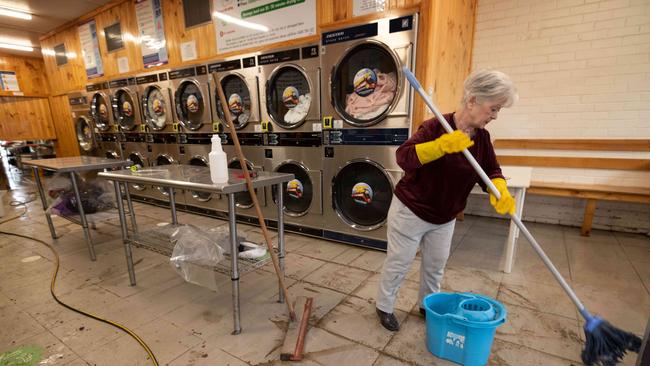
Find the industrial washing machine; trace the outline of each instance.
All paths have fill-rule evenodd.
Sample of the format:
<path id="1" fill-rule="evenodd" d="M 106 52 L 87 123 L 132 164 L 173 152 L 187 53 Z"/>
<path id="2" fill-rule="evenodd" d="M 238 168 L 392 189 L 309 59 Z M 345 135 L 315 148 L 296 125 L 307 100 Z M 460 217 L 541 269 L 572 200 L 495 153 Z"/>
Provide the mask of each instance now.
<path id="1" fill-rule="evenodd" d="M 180 132 L 189 134 L 192 133 L 208 133 L 212 132 L 212 120 L 210 106 L 210 93 L 208 85 L 208 81 L 207 66 L 201 65 L 172 70 L 168 74 L 169 80 L 171 84 L 173 97 L 175 119 L 180 125 Z"/>
<path id="2" fill-rule="evenodd" d="M 265 150 L 263 133 L 242 133 L 237 136 L 246 160 L 246 164 L 249 171 L 264 171 L 264 152 Z M 255 224 L 259 224 L 252 200 L 248 192 L 240 192 L 235 194 L 235 199 L 237 210 L 237 217 L 239 221 Z M 238 158 L 232 141 L 229 133 L 220 133 L 223 149 L 227 156 L 228 162 L 229 169 L 241 169 L 242 166 Z M 267 192 L 266 188 L 256 189 L 257 197 L 263 213 L 267 204 Z M 227 212 L 228 208 L 227 201 L 224 196 L 224 199 L 219 200 L 217 210 L 223 212 Z"/>
<path id="3" fill-rule="evenodd" d="M 180 163 L 184 165 L 200 166 L 209 167 L 209 154 L 211 150 L 211 136 L 207 135 L 203 137 L 200 135 L 190 135 L 186 143 L 179 146 L 180 156 Z M 227 201 L 226 196 L 204 192 L 185 190 L 185 202 L 188 211 L 213 216 L 218 216 L 218 209 L 220 209 L 220 203 Z"/>
<path id="4" fill-rule="evenodd" d="M 322 237 L 323 232 L 322 228 L 324 223 L 322 187 L 323 181 L 323 149 L 321 145 L 321 134 L 317 132 L 274 132 L 268 134 L 268 141 L 274 143 L 265 147 L 265 154 L 264 170 L 269 171 L 294 174 L 294 179 L 282 185 L 282 189 L 285 217 L 285 230 L 302 233 L 308 235 Z M 266 209 L 265 217 L 269 218 L 271 227 L 277 227 L 277 199 L 278 193 L 274 185 L 270 190 L 271 194 Z"/>
<path id="5" fill-rule="evenodd" d="M 177 136 L 174 134 L 157 134 L 155 135 L 148 135 L 147 138 L 152 139 L 153 143 L 148 143 L 147 147 L 149 152 L 150 160 L 150 166 L 152 167 L 176 164 L 180 164 L 179 144 L 177 144 Z M 154 200 L 154 204 L 165 206 L 169 206 L 169 188 L 154 186 L 152 189 L 152 194 L 151 196 Z M 175 189 L 175 201 L 178 208 L 178 205 L 184 205 L 184 194 L 183 190 Z"/>
<path id="6" fill-rule="evenodd" d="M 328 85 L 323 92 L 323 127 L 336 129 L 349 128 L 409 128 L 411 123 L 413 93 L 401 70 L 404 65 L 414 70 L 417 38 L 418 15 L 414 14 L 395 18 L 385 18 L 366 24 L 362 24 L 341 29 L 325 29 L 322 34 L 321 43 L 321 67 L 328 80 Z"/>
<path id="7" fill-rule="evenodd" d="M 71 110 L 71 116 L 74 124 L 80 152 L 81 155 L 95 156 L 99 153 L 94 126 L 89 111 L 89 107 L 86 94 L 82 92 L 76 92 L 68 95 L 69 102 Z"/>
<path id="8" fill-rule="evenodd" d="M 321 131 L 321 83 L 319 51 L 319 45 L 307 45 L 280 49 L 257 56 L 264 82 L 261 99 L 263 103 L 262 114 L 262 120 L 266 127 L 265 130 L 274 132 L 293 131 L 308 132 Z"/>
<path id="9" fill-rule="evenodd" d="M 259 69 L 256 65 L 255 55 L 249 55 L 242 58 L 241 56 L 214 63 L 208 65 L 208 70 L 210 74 L 210 85 L 212 109 L 212 118 L 214 122 L 220 122 L 227 131 L 232 123 L 238 132 L 261 132 L 260 124 Z M 217 82 L 221 84 L 233 121 L 227 121 L 221 105 L 216 87 Z M 212 76 L 216 71 L 216 81 Z"/>
<path id="10" fill-rule="evenodd" d="M 119 127 L 120 131 L 124 133 L 139 133 L 144 131 L 141 119 L 141 113 L 139 105 L 139 100 L 136 83 L 134 77 L 126 78 L 113 80 L 109 82 L 113 115 L 115 122 Z"/>
<path id="11" fill-rule="evenodd" d="M 136 168 L 146 168 L 150 166 L 150 154 L 148 150 L 148 145 L 144 134 L 134 134 L 124 134 L 125 141 L 120 144 L 122 149 L 124 159 L 131 161 Z M 132 198 L 142 201 L 149 201 L 156 196 L 151 186 L 142 184 L 129 184 L 129 191 Z"/>
<path id="12" fill-rule="evenodd" d="M 147 133 L 176 133 L 178 127 L 174 125 L 173 114 L 173 106 L 171 92 L 171 84 L 168 79 L 168 73 L 165 71 L 157 71 L 136 76 L 136 82 L 141 104 L 142 116 Z"/>
<path id="13" fill-rule="evenodd" d="M 90 110 L 90 114 L 95 127 L 95 131 L 102 133 L 116 133 L 117 129 L 114 124 L 112 113 L 112 109 L 108 84 L 106 81 L 102 83 L 90 84 L 86 86 L 86 94 L 88 101 Z"/>
<path id="14" fill-rule="evenodd" d="M 402 134 L 397 134 L 395 129 L 365 130 L 345 129 L 340 131 L 329 130 L 323 131 L 324 154 L 324 201 L 325 213 L 323 238 L 382 250 L 386 250 L 386 229 L 385 224 L 388 212 L 393 196 L 393 189 L 403 174 L 396 161 L 396 150 L 408 137 L 408 129 Z"/>
<path id="15" fill-rule="evenodd" d="M 121 145 L 118 140 L 118 134 L 112 133 L 96 133 L 96 138 L 98 146 L 98 151 L 97 156 L 102 157 L 109 159 L 122 159 L 123 154 L 122 153 Z"/>

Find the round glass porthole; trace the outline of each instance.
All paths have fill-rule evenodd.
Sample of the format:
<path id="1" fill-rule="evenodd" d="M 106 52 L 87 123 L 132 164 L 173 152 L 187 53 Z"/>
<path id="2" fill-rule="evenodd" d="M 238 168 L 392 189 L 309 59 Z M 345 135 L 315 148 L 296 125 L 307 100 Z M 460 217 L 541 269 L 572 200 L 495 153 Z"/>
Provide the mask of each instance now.
<path id="1" fill-rule="evenodd" d="M 228 107 L 231 117 L 231 121 L 226 121 L 226 117 L 216 92 L 215 93 L 217 112 L 221 121 L 223 121 L 229 129 L 231 122 L 237 130 L 245 127 L 249 120 L 251 115 L 251 97 L 249 88 L 244 79 L 240 76 L 236 74 L 231 74 L 222 78 L 220 83 L 223 91 L 227 99 Z"/>
<path id="2" fill-rule="evenodd" d="M 133 130 L 136 126 L 136 114 L 135 105 L 133 100 L 130 94 L 125 90 L 118 90 L 115 94 L 113 98 L 113 107 L 116 119 L 119 125 L 124 129 L 129 130 Z"/>
<path id="3" fill-rule="evenodd" d="M 211 198 L 211 194 L 206 192 L 192 191 L 191 194 L 192 198 L 198 201 L 203 202 L 208 202 Z M 204 157 L 200 156 L 194 156 L 189 161 L 189 165 L 196 166 L 200 166 L 207 167 L 208 165 L 207 161 Z"/>
<path id="4" fill-rule="evenodd" d="M 298 68 L 292 65 L 288 65 L 279 68 L 272 74 L 267 83 L 266 96 L 267 109 L 270 117 L 276 123 L 282 127 L 288 129 L 295 128 L 303 124 L 307 116 L 311 106 L 311 90 L 308 80 L 303 72 Z"/>
<path id="5" fill-rule="evenodd" d="M 203 123 L 202 119 L 205 108 L 205 104 L 203 96 L 198 85 L 190 81 L 184 81 L 179 87 L 175 95 L 175 101 L 177 114 L 181 123 L 186 129 L 193 130 L 199 129 Z"/>
<path id="6" fill-rule="evenodd" d="M 138 153 L 133 152 L 128 155 L 128 160 L 131 161 L 132 165 L 136 166 L 138 170 L 139 169 L 146 167 L 144 160 L 140 154 Z M 135 189 L 141 191 L 145 189 L 145 186 L 136 184 L 132 184 L 131 186 Z"/>
<path id="7" fill-rule="evenodd" d="M 144 113 L 145 121 L 153 130 L 160 130 L 164 129 L 167 121 L 167 107 L 162 90 L 156 86 L 151 86 L 146 89 L 142 98 L 142 104 L 144 107 Z"/>
<path id="8" fill-rule="evenodd" d="M 100 93 L 95 93 L 92 98 L 91 103 L 91 115 L 94 122 L 98 129 L 105 131 L 109 129 L 110 125 L 109 106 L 104 96 Z"/>
<path id="9" fill-rule="evenodd" d="M 389 49 L 380 43 L 376 42 L 367 42 L 354 47 L 344 55 L 333 71 L 331 86 L 332 103 L 339 114 L 351 125 L 363 127 L 374 125 L 383 119 L 389 112 L 398 95 L 398 62 Z"/>
<path id="10" fill-rule="evenodd" d="M 92 125 L 88 119 L 84 117 L 79 117 L 76 122 L 76 129 L 77 137 L 79 145 L 82 150 L 87 152 L 92 150 L 94 146 Z"/>
<path id="11" fill-rule="evenodd" d="M 157 156 L 155 163 L 156 166 L 170 165 L 174 163 L 174 159 L 169 156 L 165 154 L 162 154 Z M 164 195 L 168 196 L 169 194 L 169 188 L 163 187 L 157 187 L 158 190 Z"/>
<path id="12" fill-rule="evenodd" d="M 293 216 L 301 216 L 307 213 L 312 201 L 313 195 L 313 184 L 307 170 L 301 165 L 295 162 L 288 162 L 277 167 L 275 171 L 282 173 L 287 173 L 295 175 L 293 180 L 282 184 L 284 206 L 286 214 Z M 272 191 L 273 200 L 277 203 L 277 190 L 274 185 Z"/>
<path id="13" fill-rule="evenodd" d="M 248 191 L 243 192 L 235 193 L 235 202 L 237 207 L 244 208 L 249 208 L 253 206 L 253 202 Z M 242 168 L 241 164 L 239 160 L 232 160 L 228 165 L 228 169 L 240 169 Z M 252 172 L 254 169 L 253 164 L 247 160 L 246 165 L 247 169 Z M 255 189 L 255 194 L 257 194 L 257 189 Z"/>
<path id="14" fill-rule="evenodd" d="M 393 194 L 393 186 L 391 178 L 379 164 L 369 160 L 357 160 L 349 163 L 337 173 L 333 181 L 333 198 L 337 214 L 349 225 L 360 230 L 372 230 L 382 225 L 386 220 Z"/>

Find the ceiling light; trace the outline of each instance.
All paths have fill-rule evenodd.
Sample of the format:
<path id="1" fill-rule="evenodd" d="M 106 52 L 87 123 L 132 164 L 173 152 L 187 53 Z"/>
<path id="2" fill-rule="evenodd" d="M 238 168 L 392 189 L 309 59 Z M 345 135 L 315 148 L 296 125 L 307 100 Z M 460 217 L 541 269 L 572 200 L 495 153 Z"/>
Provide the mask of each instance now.
<path id="1" fill-rule="evenodd" d="M 16 50 L 31 52 L 34 50 L 33 47 L 30 46 L 18 45 L 6 43 L 0 43 L 0 48 L 2 48 Z"/>
<path id="2" fill-rule="evenodd" d="M 259 24 L 247 21 L 219 12 L 215 11 L 213 14 L 215 17 L 225 22 L 230 23 L 247 28 L 257 30 L 264 32 L 269 32 L 269 27 Z"/>
<path id="3" fill-rule="evenodd" d="M 17 18 L 26 20 L 30 20 L 32 19 L 32 15 L 24 11 L 18 10 L 2 7 L 0 7 L 0 16 L 5 16 Z"/>

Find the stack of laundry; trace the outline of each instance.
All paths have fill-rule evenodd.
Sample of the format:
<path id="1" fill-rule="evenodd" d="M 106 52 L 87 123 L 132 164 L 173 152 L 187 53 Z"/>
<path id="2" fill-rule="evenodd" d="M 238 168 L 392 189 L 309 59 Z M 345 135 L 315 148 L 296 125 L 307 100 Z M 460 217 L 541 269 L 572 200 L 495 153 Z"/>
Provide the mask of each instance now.
<path id="1" fill-rule="evenodd" d="M 285 123 L 290 124 L 295 124 L 303 120 L 306 116 L 308 114 L 311 102 L 311 97 L 309 93 L 302 95 L 300 95 L 298 103 L 292 108 L 288 110 L 284 117 Z"/>
<path id="2" fill-rule="evenodd" d="M 376 85 L 374 91 L 366 96 L 362 96 L 354 92 L 346 96 L 346 105 L 345 112 L 354 118 L 362 120 L 370 120 L 382 114 L 388 109 L 394 98 L 396 91 L 396 77 L 394 72 L 387 73 L 383 73 L 377 69 L 374 69 L 377 79 Z"/>

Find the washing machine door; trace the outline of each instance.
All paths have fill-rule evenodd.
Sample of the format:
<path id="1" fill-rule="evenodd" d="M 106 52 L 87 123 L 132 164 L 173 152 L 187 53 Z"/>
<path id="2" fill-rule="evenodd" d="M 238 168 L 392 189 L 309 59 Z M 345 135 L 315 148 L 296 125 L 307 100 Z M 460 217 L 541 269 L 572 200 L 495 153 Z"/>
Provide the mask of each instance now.
<path id="1" fill-rule="evenodd" d="M 136 113 L 135 104 L 131 94 L 125 89 L 118 89 L 113 96 L 113 109 L 115 117 L 120 127 L 126 130 L 133 130 L 136 126 Z"/>
<path id="2" fill-rule="evenodd" d="M 79 146 L 82 152 L 90 152 L 95 148 L 95 144 L 93 128 L 90 119 L 84 116 L 81 116 L 76 119 L 75 124 L 76 133 Z"/>
<path id="3" fill-rule="evenodd" d="M 107 131 L 110 127 L 109 106 L 108 102 L 105 97 L 102 93 L 95 93 L 92 98 L 90 108 L 91 116 L 95 125 L 99 130 L 103 131 Z"/>
<path id="4" fill-rule="evenodd" d="M 235 202 L 237 207 L 244 208 L 250 208 L 253 206 L 253 202 L 248 191 L 244 191 L 246 192 L 241 192 L 235 193 Z M 239 160 L 236 158 L 229 163 L 228 166 L 229 169 L 242 169 L 242 166 Z M 246 161 L 246 166 L 249 171 L 253 171 L 254 167 L 253 163 L 247 160 Z M 257 194 L 257 189 L 255 189 L 255 194 Z"/>
<path id="5" fill-rule="evenodd" d="M 205 104 L 205 100 L 198 84 L 193 81 L 186 80 L 181 83 L 175 93 L 175 106 L 178 118 L 184 128 L 194 131 L 199 129 L 203 124 L 202 118 L 206 107 Z"/>
<path id="6" fill-rule="evenodd" d="M 161 154 L 156 157 L 155 164 L 157 166 L 170 165 L 176 163 L 174 159 L 170 156 L 166 154 Z M 157 188 L 163 195 L 168 196 L 169 194 L 168 188 L 158 186 Z"/>
<path id="7" fill-rule="evenodd" d="M 349 49 L 333 68 L 331 78 L 331 102 L 340 116 L 351 125 L 358 127 L 365 127 L 375 125 L 386 117 L 398 100 L 399 92 L 399 79 L 400 61 L 389 47 L 380 42 L 372 41 L 364 41 Z"/>
<path id="8" fill-rule="evenodd" d="M 132 164 L 134 166 L 138 169 L 142 169 L 148 165 L 145 163 L 145 159 L 142 156 L 142 155 L 136 152 L 133 152 L 128 155 L 128 159 Z M 143 191 L 146 187 L 143 185 L 133 184 L 130 186 L 139 191 Z"/>
<path id="9" fill-rule="evenodd" d="M 144 112 L 145 121 L 150 128 L 157 131 L 162 130 L 165 128 L 167 121 L 167 100 L 162 89 L 157 86 L 149 86 L 147 88 L 142 96 L 142 104 Z"/>
<path id="10" fill-rule="evenodd" d="M 371 160 L 365 159 L 358 159 L 347 163 L 336 175 L 332 182 L 333 188 L 332 197 L 337 215 L 346 223 L 356 229 L 364 231 L 374 230 L 385 223 L 393 194 L 393 183 L 389 175 L 381 165 Z"/>
<path id="11" fill-rule="evenodd" d="M 191 194 L 192 198 L 200 202 L 207 202 L 211 199 L 212 195 L 206 192 L 192 191 Z M 189 161 L 189 165 L 195 166 L 199 166 L 208 167 L 208 161 L 205 157 L 201 156 L 193 156 Z"/>
<path id="12" fill-rule="evenodd" d="M 312 107 L 312 85 L 302 69 L 296 65 L 286 64 L 275 69 L 268 79 L 266 85 L 266 105 L 268 114 L 273 122 L 286 129 L 296 128 L 302 125 L 306 119 Z"/>
<path id="13" fill-rule="evenodd" d="M 282 190 L 285 214 L 296 217 L 306 215 L 312 203 L 314 191 L 314 183 L 311 178 L 308 169 L 303 165 L 298 162 L 293 161 L 289 161 L 281 164 L 275 168 L 276 172 L 293 174 L 295 178 L 290 181 L 283 183 Z M 272 191 L 273 200 L 277 205 L 277 190 L 274 185 Z"/>
<path id="14" fill-rule="evenodd" d="M 251 91 L 253 87 L 258 87 L 255 85 L 249 86 L 245 79 L 240 75 L 235 73 L 229 74 L 220 79 L 221 86 L 228 103 L 228 108 L 232 117 L 232 121 L 226 121 L 226 117 L 219 99 L 218 93 L 215 89 L 215 102 L 219 119 L 229 128 L 232 123 L 237 131 L 246 126 L 251 117 L 253 110 L 251 95 Z"/>

